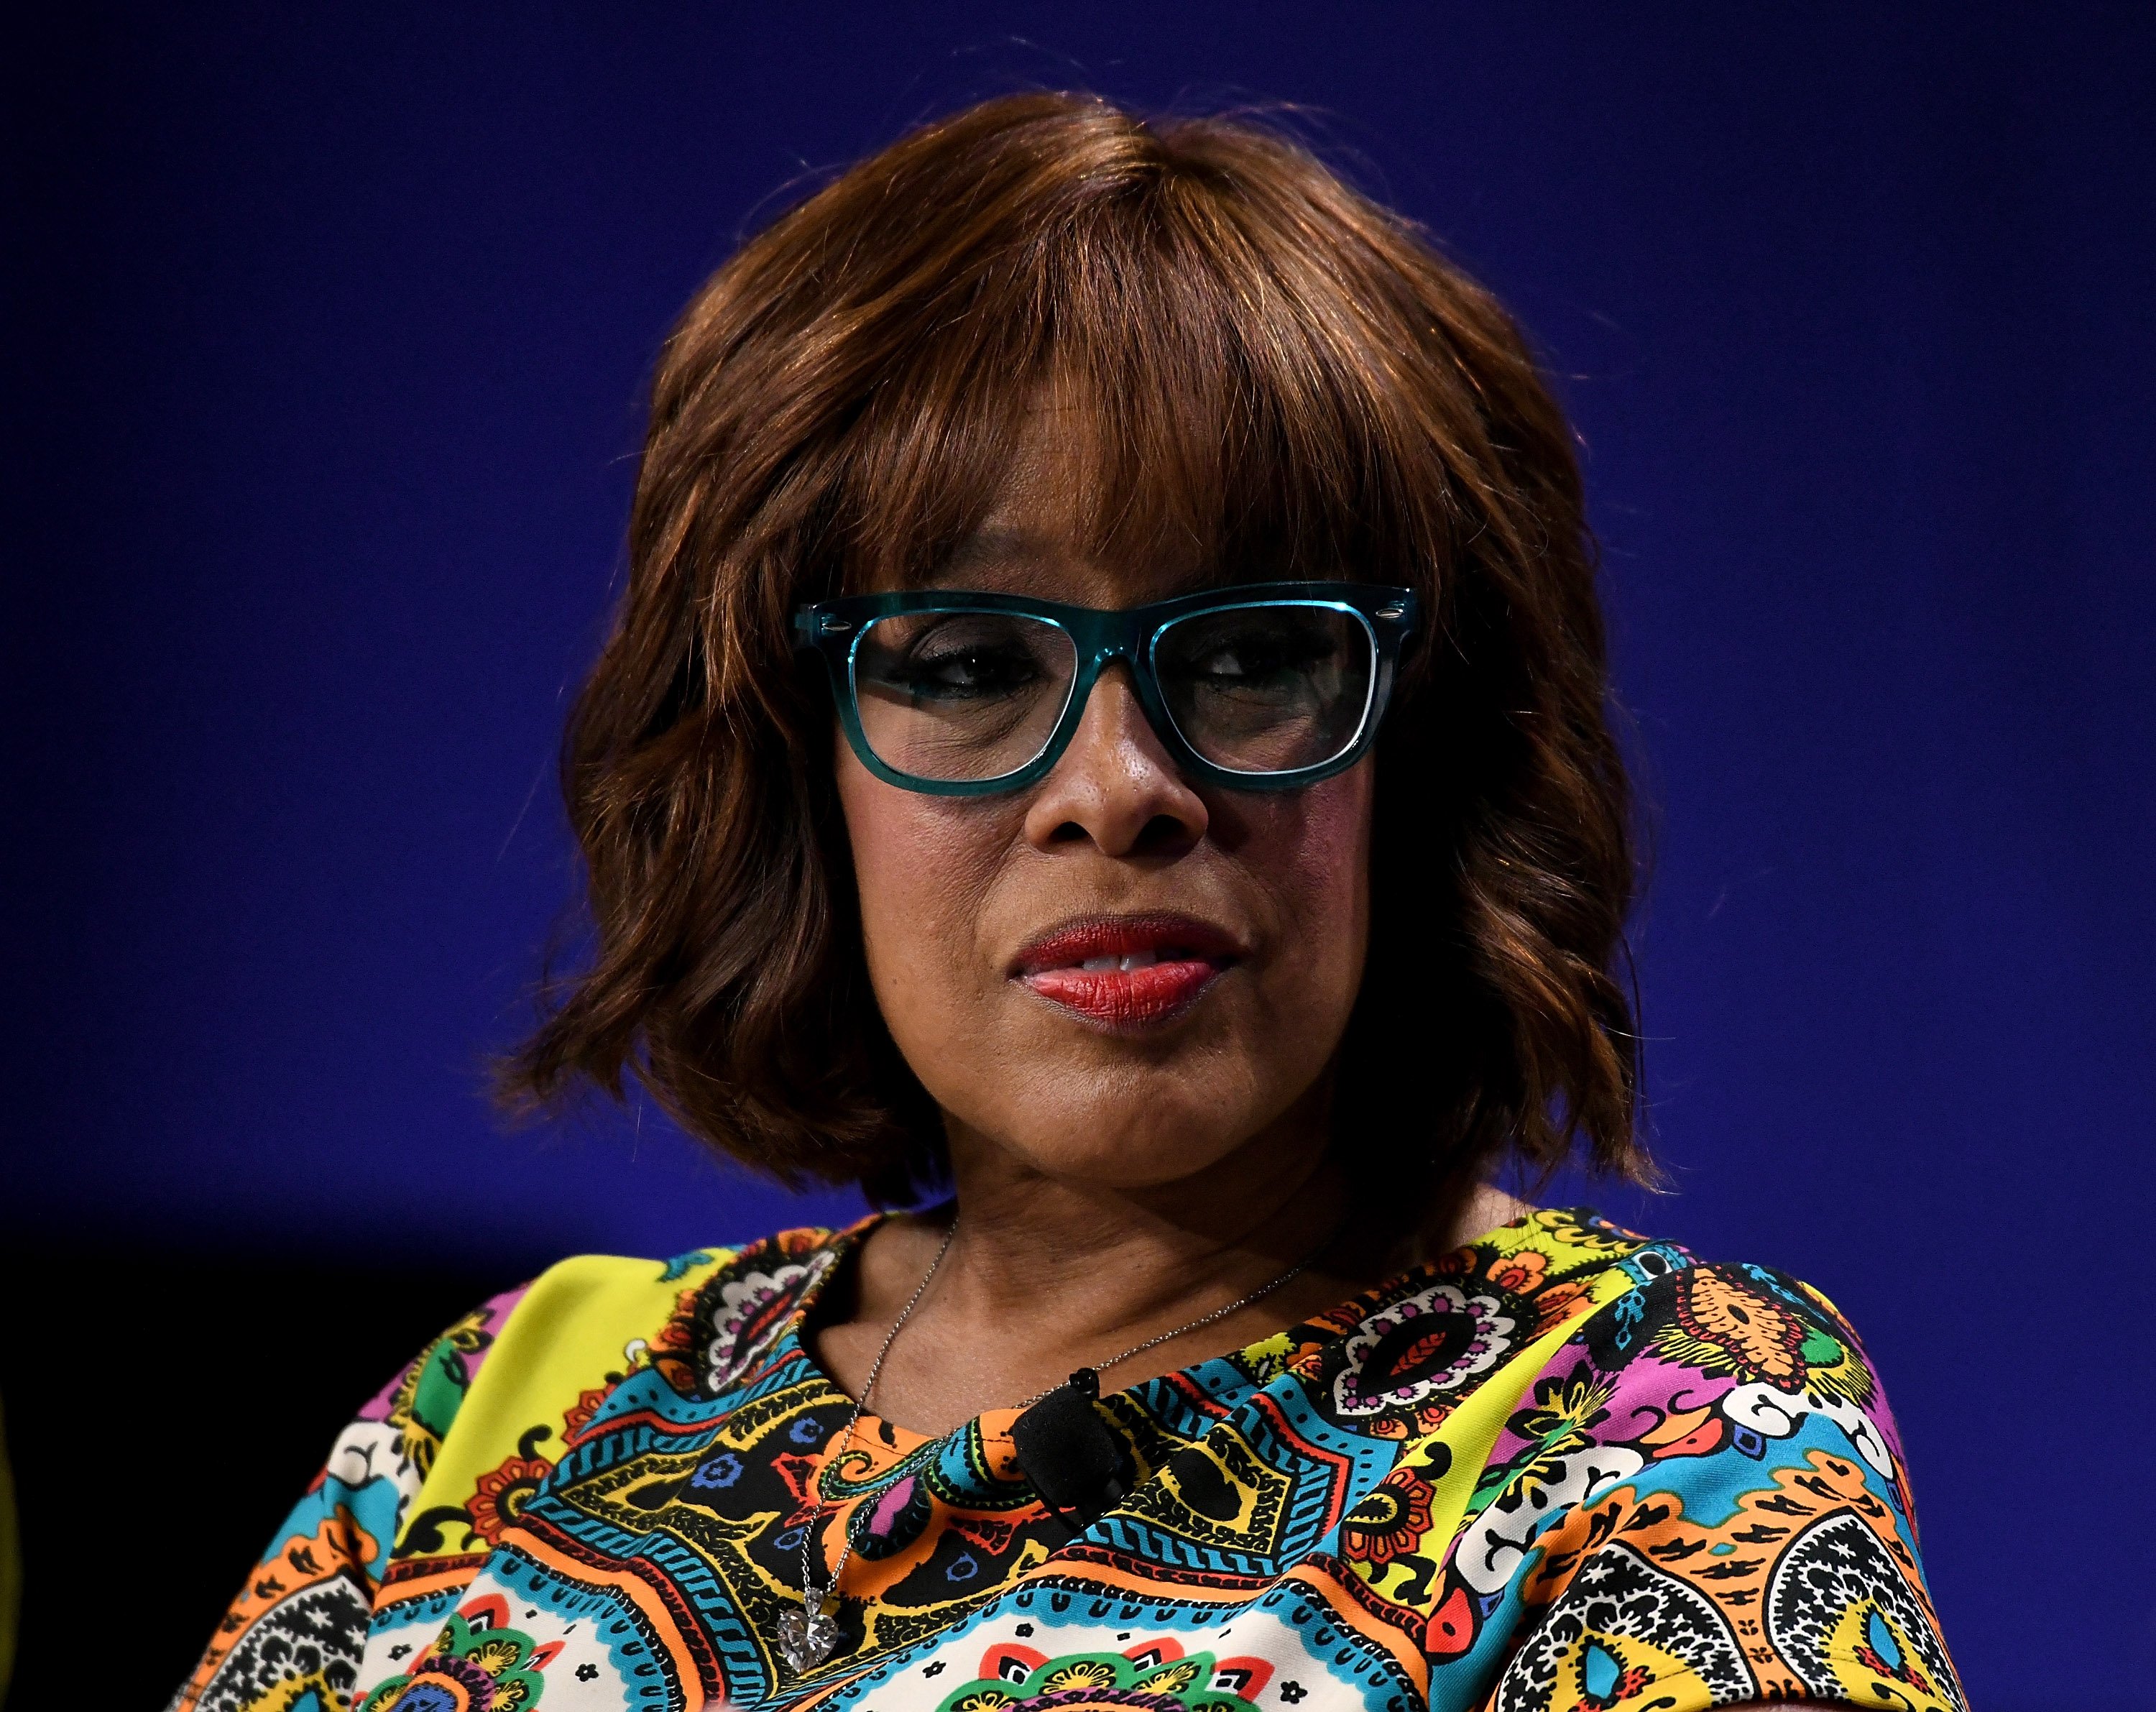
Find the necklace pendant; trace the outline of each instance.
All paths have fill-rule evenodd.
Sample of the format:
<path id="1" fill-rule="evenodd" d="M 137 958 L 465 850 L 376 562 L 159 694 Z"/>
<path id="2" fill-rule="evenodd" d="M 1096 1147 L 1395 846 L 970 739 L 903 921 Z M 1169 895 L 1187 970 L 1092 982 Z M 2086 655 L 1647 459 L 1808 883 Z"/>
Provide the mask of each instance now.
<path id="1" fill-rule="evenodd" d="M 783 1613 L 778 1624 L 778 1649 L 789 1671 L 796 1677 L 805 1675 L 829 1658 L 838 1642 L 838 1628 L 835 1621 L 821 1611 L 823 1590 L 812 1587 L 806 1591 L 802 1608 Z"/>

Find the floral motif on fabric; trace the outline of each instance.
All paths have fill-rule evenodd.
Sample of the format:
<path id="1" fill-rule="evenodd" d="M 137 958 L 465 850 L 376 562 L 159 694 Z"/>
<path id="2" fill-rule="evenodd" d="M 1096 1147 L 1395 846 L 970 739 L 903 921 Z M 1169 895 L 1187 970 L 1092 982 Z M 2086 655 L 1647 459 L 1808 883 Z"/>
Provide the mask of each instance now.
<path id="1" fill-rule="evenodd" d="M 533 1712 L 544 1696 L 546 1667 L 561 1650 L 560 1643 L 536 1646 L 528 1636 L 508 1626 L 506 1602 L 495 1597 L 476 1601 L 450 1616 L 434 1643 L 416 1659 L 411 1670 L 387 1679 L 367 1696 L 360 1712 Z"/>
<path id="2" fill-rule="evenodd" d="M 529 1433 L 520 1444 L 518 1453 L 506 1458 L 493 1469 L 477 1477 L 473 1494 L 465 1508 L 473 1534 L 491 1544 L 500 1540 L 505 1529 L 514 1521 L 524 1504 L 552 1471 L 554 1464 L 530 1453 L 530 1442 L 534 1435 Z"/>
<path id="3" fill-rule="evenodd" d="M 1015 1712 L 1110 1706 L 1147 1709 L 1147 1712 L 1250 1712 L 1273 1673 L 1273 1666 L 1261 1658 L 1240 1657 L 1217 1659 L 1209 1651 L 1186 1654 L 1180 1641 L 1170 1635 L 1144 1640 L 1120 1653 L 1086 1653 L 1050 1657 L 1034 1648 L 1009 1643 L 990 1648 L 979 1661 L 976 1679 L 956 1688 L 942 1699 L 936 1712 Z"/>
<path id="4" fill-rule="evenodd" d="M 1352 1561 L 1381 1568 L 1423 1550 L 1433 1528 L 1437 1498 L 1435 1483 L 1447 1472 L 1451 1460 L 1449 1448 L 1440 1442 L 1428 1446 L 1423 1461 L 1397 1465 L 1379 1484 L 1347 1512 L 1341 1526 L 1341 1550 Z"/>

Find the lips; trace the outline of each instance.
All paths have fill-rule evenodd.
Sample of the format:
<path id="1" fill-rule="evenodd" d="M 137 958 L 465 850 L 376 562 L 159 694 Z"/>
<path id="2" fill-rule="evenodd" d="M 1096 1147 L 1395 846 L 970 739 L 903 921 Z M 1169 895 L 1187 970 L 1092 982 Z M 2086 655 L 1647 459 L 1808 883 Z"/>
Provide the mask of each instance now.
<path id="1" fill-rule="evenodd" d="M 1238 949 L 1229 935 L 1207 923 L 1179 915 L 1085 918 L 1065 924 L 1027 949 L 1019 958 L 1014 977 L 1038 995 L 1093 1022 L 1120 1029 L 1165 1022 L 1183 1011 L 1236 960 Z"/>

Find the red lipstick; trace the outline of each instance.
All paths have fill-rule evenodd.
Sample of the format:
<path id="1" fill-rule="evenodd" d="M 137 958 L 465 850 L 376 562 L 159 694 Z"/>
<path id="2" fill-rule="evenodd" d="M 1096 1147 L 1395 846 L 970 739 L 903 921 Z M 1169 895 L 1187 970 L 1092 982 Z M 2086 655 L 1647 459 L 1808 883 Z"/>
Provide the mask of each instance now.
<path id="1" fill-rule="evenodd" d="M 1177 914 L 1086 918 L 1065 923 L 1028 948 L 1019 958 L 1014 975 L 1037 994 L 1094 1022 L 1112 1027 L 1139 1027 L 1166 1021 L 1186 1010 L 1236 959 L 1237 947 L 1230 936 L 1209 923 Z"/>

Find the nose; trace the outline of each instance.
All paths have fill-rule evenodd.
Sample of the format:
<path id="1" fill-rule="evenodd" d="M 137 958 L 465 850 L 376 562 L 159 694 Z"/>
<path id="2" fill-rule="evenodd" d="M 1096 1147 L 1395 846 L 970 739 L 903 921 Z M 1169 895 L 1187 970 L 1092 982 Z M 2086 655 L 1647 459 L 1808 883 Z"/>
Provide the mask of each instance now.
<path id="1" fill-rule="evenodd" d="M 1042 851 L 1084 839 L 1111 857 L 1176 853 L 1195 845 L 1206 831 L 1209 816 L 1204 801 L 1184 781 L 1147 720 L 1127 666 L 1113 663 L 1095 681 L 1078 728 L 1027 810 L 1024 835 Z"/>

